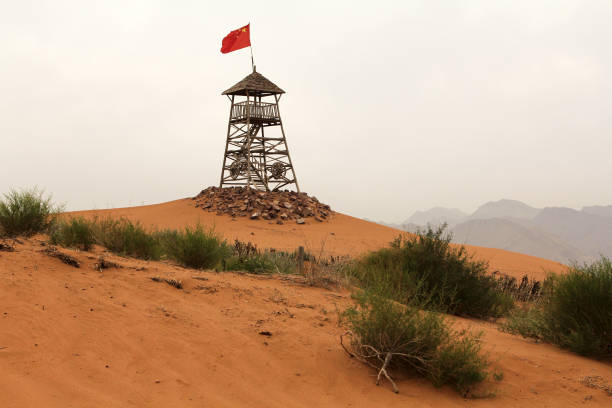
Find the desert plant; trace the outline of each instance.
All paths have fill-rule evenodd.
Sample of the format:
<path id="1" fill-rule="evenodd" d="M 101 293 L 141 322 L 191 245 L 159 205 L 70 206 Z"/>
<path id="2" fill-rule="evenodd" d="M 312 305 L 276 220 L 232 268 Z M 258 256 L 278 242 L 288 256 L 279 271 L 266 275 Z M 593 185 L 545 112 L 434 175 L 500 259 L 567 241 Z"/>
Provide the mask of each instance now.
<path id="1" fill-rule="evenodd" d="M 29 236 L 45 231 L 53 224 L 62 207 L 53 204 L 50 196 L 45 196 L 43 191 L 41 191 L 36 188 L 22 190 L 11 190 L 4 195 L 4 199 L 0 199 L 0 234 L 12 237 L 20 235 Z"/>
<path id="2" fill-rule="evenodd" d="M 231 250 L 224 240 L 212 230 L 206 231 L 200 224 L 193 228 L 187 227 L 182 231 L 165 231 L 159 234 L 163 249 L 167 256 L 185 266 L 199 269 L 212 268 L 218 264 L 223 259 L 230 255 Z"/>
<path id="3" fill-rule="evenodd" d="M 262 253 L 255 253 L 245 257 L 233 256 L 227 259 L 224 264 L 224 269 L 230 271 L 244 271 L 257 274 L 270 273 L 275 272 L 275 264 L 273 259 L 267 251 Z"/>
<path id="4" fill-rule="evenodd" d="M 542 293 L 548 283 L 546 280 L 544 282 L 533 279 L 526 275 L 522 276 L 520 283 L 518 283 L 516 278 L 502 273 L 498 271 L 493 271 L 492 276 L 496 281 L 498 291 L 505 293 L 517 301 L 524 302 L 530 302 L 537 301 L 542 295 Z"/>
<path id="5" fill-rule="evenodd" d="M 265 273 L 277 273 L 286 274 L 295 272 L 297 263 L 297 252 L 290 253 L 283 251 L 278 251 L 273 249 L 265 250 L 258 249 L 257 246 L 249 242 L 245 243 L 236 239 L 231 249 L 233 255 L 229 258 L 223 261 L 223 270 L 245 271 L 258 274 Z"/>
<path id="6" fill-rule="evenodd" d="M 545 309 L 549 331 L 549 336 L 553 342 L 580 354 L 604 358 L 612 357 L 612 262 L 607 258 L 603 257 L 591 264 L 577 265 L 572 266 L 567 274 L 559 276 L 554 283 L 554 287 L 550 299 Z"/>
<path id="7" fill-rule="evenodd" d="M 117 254 L 150 260 L 159 260 L 162 254 L 162 247 L 158 236 L 154 233 L 149 232 L 138 222 L 135 223 L 125 218 L 117 219 L 107 218 L 105 219 L 95 219 L 92 223 L 93 230 L 96 242 Z"/>
<path id="8" fill-rule="evenodd" d="M 59 245 L 67 247 L 75 247 L 86 251 L 90 250 L 95 242 L 94 229 L 91 221 L 89 221 L 81 217 L 76 218 L 72 218 L 68 221 L 64 220 L 60 220 L 50 229 L 50 242 L 54 245 Z"/>
<path id="9" fill-rule="evenodd" d="M 388 299 L 388 293 L 383 290 L 363 291 L 357 298 L 357 306 L 344 312 L 343 317 L 348 325 L 351 342 L 349 348 L 342 343 L 348 353 L 378 370 L 377 385 L 384 375 L 392 384 L 395 392 L 399 392 L 387 370 L 392 369 L 409 371 L 428 378 L 437 386 L 448 384 L 454 385 L 460 392 L 466 393 L 469 388 L 485 379 L 487 362 L 480 352 L 479 336 L 466 332 L 454 332 L 446 324 L 442 315 L 433 312 L 423 311 L 414 303 L 403 305 Z"/>
<path id="10" fill-rule="evenodd" d="M 573 265 L 567 273 L 553 278 L 550 288 L 540 302 L 525 310 L 517 309 L 502 327 L 502 330 L 550 342 L 571 350 L 579 354 L 601 358 L 612 358 L 612 262 L 605 256 L 590 264 Z"/>
<path id="11" fill-rule="evenodd" d="M 513 306 L 512 298 L 498 290 L 496 280 L 488 274 L 488 264 L 483 261 L 476 261 L 467 252 L 465 246 L 455 246 L 451 244 L 451 235 L 444 232 L 445 225 L 435 230 L 429 227 L 424 231 L 418 231 L 416 235 L 400 237 L 393 242 L 390 248 L 386 248 L 370 253 L 354 265 L 352 274 L 363 287 L 378 286 L 385 286 L 392 290 L 392 298 L 405 304 L 415 297 L 429 308 L 454 314 L 478 317 L 497 317 L 502 315 Z"/>
<path id="12" fill-rule="evenodd" d="M 537 340 L 544 340 L 551 337 L 548 334 L 548 327 L 546 317 L 542 306 L 540 302 L 533 304 L 528 304 L 514 309 L 509 315 L 506 321 L 500 325 L 501 330 L 514 334 L 518 334 L 524 337 L 533 338 Z"/>

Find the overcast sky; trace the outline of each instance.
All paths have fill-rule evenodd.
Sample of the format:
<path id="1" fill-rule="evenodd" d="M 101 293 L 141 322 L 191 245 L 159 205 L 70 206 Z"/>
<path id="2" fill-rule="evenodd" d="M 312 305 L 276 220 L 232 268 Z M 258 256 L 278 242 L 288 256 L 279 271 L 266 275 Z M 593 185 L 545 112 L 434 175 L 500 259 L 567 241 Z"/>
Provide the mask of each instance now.
<path id="1" fill-rule="evenodd" d="M 510 197 L 538 207 L 612 204 L 612 1 L 325 1 L 320 2 L 262 1 L 48 1 L 0 1 L 0 192 L 16 187 L 41 186 L 70 209 L 102 208 L 156 203 L 194 195 L 203 188 L 218 184 L 226 134 L 229 103 L 220 93 L 251 72 L 248 48 L 224 55 L 219 52 L 222 38 L 231 30 L 251 22 L 251 38 L 257 70 L 286 91 L 280 107 L 300 188 L 350 215 L 399 222 L 418 210 L 440 205 L 470 211 L 485 202 Z"/>

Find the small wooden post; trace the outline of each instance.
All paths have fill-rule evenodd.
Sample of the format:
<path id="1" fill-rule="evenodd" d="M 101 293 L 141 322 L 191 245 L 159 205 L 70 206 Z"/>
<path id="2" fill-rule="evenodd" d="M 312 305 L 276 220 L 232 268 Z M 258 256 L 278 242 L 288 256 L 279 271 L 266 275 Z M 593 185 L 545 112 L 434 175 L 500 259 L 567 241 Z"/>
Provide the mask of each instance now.
<path id="1" fill-rule="evenodd" d="M 304 271 L 304 248 L 303 246 L 299 246 L 298 251 L 298 257 L 297 261 L 298 263 L 298 273 L 302 274 Z"/>

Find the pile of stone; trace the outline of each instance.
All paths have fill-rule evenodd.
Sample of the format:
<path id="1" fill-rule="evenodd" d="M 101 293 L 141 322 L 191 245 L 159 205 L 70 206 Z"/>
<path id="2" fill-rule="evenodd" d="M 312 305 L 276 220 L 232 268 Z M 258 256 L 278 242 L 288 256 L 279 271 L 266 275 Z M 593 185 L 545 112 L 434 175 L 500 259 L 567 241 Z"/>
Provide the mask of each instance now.
<path id="1" fill-rule="evenodd" d="M 316 221 L 323 222 L 328 219 L 333 213 L 328 205 L 319 202 L 316 197 L 310 197 L 305 193 L 300 193 L 289 191 L 277 191 L 271 192 L 261 191 L 245 187 L 234 187 L 228 188 L 210 187 L 200 192 L 194 199 L 195 206 L 209 212 L 215 212 L 219 215 L 228 215 L 234 217 L 248 217 L 252 219 L 275 220 L 279 225 L 292 220 L 298 224 L 304 224 L 307 218 L 312 218 Z"/>

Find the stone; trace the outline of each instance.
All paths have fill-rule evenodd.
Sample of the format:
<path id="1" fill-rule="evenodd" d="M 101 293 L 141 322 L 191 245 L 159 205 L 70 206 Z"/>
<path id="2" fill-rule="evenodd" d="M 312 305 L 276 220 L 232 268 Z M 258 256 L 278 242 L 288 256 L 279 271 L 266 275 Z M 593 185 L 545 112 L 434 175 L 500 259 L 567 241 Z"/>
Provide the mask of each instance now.
<path id="1" fill-rule="evenodd" d="M 291 220 L 301 220 L 305 223 L 307 218 L 312 217 L 318 222 L 324 222 L 332 213 L 329 206 L 319 202 L 315 197 L 310 197 L 305 193 L 299 193 L 287 191 L 260 191 L 243 187 L 233 187 L 229 188 L 209 187 L 192 199 L 196 208 L 200 208 L 205 211 L 214 212 L 220 215 L 228 215 L 232 217 L 249 217 L 253 219 L 259 219 L 284 221 Z"/>
<path id="2" fill-rule="evenodd" d="M 302 218 L 297 218 L 296 221 L 297 224 L 305 224 L 305 220 Z"/>

